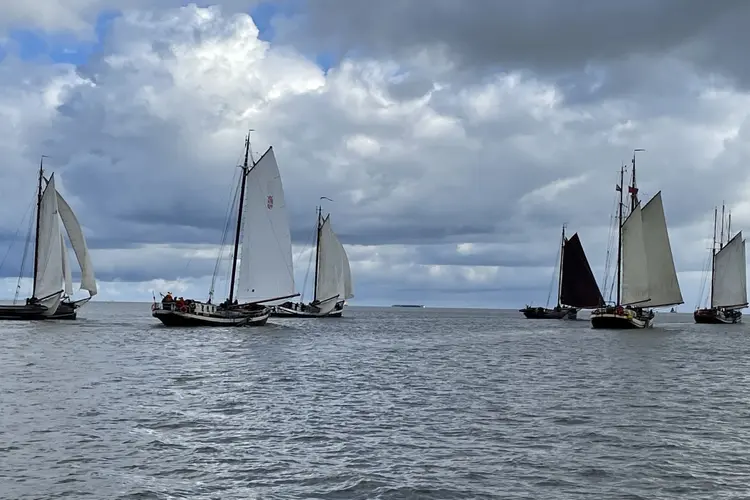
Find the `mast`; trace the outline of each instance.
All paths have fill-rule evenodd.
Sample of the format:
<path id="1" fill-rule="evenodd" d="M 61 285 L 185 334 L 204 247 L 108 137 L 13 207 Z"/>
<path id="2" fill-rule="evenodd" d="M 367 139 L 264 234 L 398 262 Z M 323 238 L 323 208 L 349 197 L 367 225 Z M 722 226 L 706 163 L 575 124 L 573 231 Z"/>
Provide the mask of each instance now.
<path id="1" fill-rule="evenodd" d="M 244 198 L 245 194 L 246 180 L 249 170 L 248 159 L 249 161 L 250 141 L 250 130 L 247 136 L 246 135 L 244 161 L 242 167 L 242 173 L 238 211 L 234 248 L 229 296 L 229 302 L 232 303 L 234 298 L 234 292 L 238 254 L 241 233 L 242 221 L 242 214 L 244 206 Z"/>
<path id="2" fill-rule="evenodd" d="M 719 208 L 715 207 L 714 222 L 714 227 L 711 253 L 712 257 L 711 283 L 709 303 L 709 308 L 713 307 L 714 282 L 715 280 L 715 264 L 716 246 L 717 224 L 718 209 Z"/>
<path id="3" fill-rule="evenodd" d="M 725 210 L 725 206 L 723 201 L 722 206 L 721 227 L 720 238 L 719 242 L 720 246 L 719 248 L 722 249 L 724 244 L 724 230 Z"/>
<path id="4" fill-rule="evenodd" d="M 316 243 L 315 266 L 314 284 L 313 297 L 313 302 L 317 302 L 317 286 L 318 282 L 319 260 L 320 243 L 320 239 L 322 224 L 322 205 L 317 208 L 317 220 Z"/>
<path id="5" fill-rule="evenodd" d="M 563 224 L 562 229 L 561 245 L 560 258 L 559 279 L 558 284 L 558 299 L 557 303 L 558 309 L 561 305 L 562 283 L 563 273 L 563 263 L 565 248 L 565 224 Z"/>
<path id="6" fill-rule="evenodd" d="M 620 306 L 621 296 L 621 268 L 622 246 L 622 230 L 623 206 L 624 202 L 623 197 L 624 173 L 625 167 L 623 164 L 621 167 L 619 190 L 620 196 L 618 207 L 618 237 L 617 260 L 617 286 L 616 284 L 617 296 L 616 305 Z"/>
<path id="7" fill-rule="evenodd" d="M 728 219 L 727 236 L 727 244 L 730 240 L 731 238 L 731 210 L 728 215 Z"/>
<path id="8" fill-rule="evenodd" d="M 633 211 L 638 203 L 638 198 L 637 196 L 638 190 L 636 186 L 636 152 L 642 152 L 646 150 L 642 148 L 637 148 L 633 150 L 632 165 L 632 175 L 631 186 L 629 187 L 629 191 L 631 199 L 631 212 Z"/>
<path id="9" fill-rule="evenodd" d="M 36 227 L 34 247 L 34 256 L 33 279 L 33 286 L 32 297 L 36 297 L 36 282 L 38 271 L 39 247 L 38 248 L 41 215 L 40 211 L 42 198 L 43 168 L 43 160 L 46 156 L 42 154 L 40 161 L 38 183 L 38 189 L 36 217 Z"/>

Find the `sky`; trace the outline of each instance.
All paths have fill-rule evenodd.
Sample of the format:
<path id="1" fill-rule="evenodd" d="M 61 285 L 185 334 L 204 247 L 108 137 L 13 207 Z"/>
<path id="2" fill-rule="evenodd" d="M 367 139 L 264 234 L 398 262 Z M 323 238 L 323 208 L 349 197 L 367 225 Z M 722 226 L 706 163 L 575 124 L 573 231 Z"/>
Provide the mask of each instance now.
<path id="1" fill-rule="evenodd" d="M 515 308 L 546 302 L 555 270 L 561 224 L 579 236 L 602 287 L 619 170 L 638 147 L 638 183 L 644 199 L 661 191 L 686 311 L 699 304 L 712 231 L 714 207 L 725 202 L 731 210 L 733 231 L 750 227 L 750 65 L 744 52 L 749 40 L 750 3 L 739 0 L 523 1 L 292 0 L 266 1 L 24 0 L 0 5 L 0 299 L 16 294 L 40 154 L 85 228 L 101 292 L 94 300 L 148 301 L 161 291 L 205 299 L 209 290 L 245 134 L 251 127 L 254 153 L 273 145 L 283 178 L 294 246 L 296 283 L 308 298 L 315 209 L 321 195 L 333 199 L 324 206 L 349 255 L 354 282 L 352 305 L 424 304 L 434 306 Z M 219 280 L 217 295 L 226 294 L 226 282 Z M 21 298 L 31 288 L 21 280 Z"/>

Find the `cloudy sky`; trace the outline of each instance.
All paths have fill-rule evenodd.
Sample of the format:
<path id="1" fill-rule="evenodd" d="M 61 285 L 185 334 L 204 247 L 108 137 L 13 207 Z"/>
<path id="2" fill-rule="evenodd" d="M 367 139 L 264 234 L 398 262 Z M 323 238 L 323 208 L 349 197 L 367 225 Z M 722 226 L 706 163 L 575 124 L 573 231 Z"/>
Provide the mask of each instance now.
<path id="1" fill-rule="evenodd" d="M 245 132 L 253 127 L 253 151 L 261 152 L 273 144 L 282 173 L 293 234 L 298 287 L 305 282 L 318 197 L 329 196 L 333 225 L 350 254 L 357 305 L 415 302 L 440 306 L 515 307 L 546 301 L 554 268 L 561 223 L 579 233 L 597 277 L 602 280 L 619 166 L 639 147 L 639 184 L 645 197 L 662 191 L 686 311 L 696 306 L 711 233 L 714 206 L 724 201 L 732 208 L 734 229 L 750 227 L 750 67 L 745 52 L 749 41 L 750 3 L 740 0 L 632 0 L 628 3 L 597 0 L 433 0 L 203 1 L 189 4 L 176 0 L 29 0 L 0 3 L 0 216 L 1 298 L 14 297 L 40 153 L 50 156 L 48 166 L 88 234 L 101 291 L 98 300 L 150 300 L 152 289 L 206 297 Z"/>

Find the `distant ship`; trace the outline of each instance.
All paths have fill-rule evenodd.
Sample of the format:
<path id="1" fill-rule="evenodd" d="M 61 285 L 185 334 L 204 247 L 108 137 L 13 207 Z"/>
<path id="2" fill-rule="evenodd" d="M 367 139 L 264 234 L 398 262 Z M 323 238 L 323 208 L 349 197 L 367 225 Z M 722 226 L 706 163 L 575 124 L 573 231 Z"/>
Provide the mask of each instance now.
<path id="1" fill-rule="evenodd" d="M 396 304 L 391 306 L 391 307 L 408 308 L 423 308 L 426 306 L 419 304 Z"/>

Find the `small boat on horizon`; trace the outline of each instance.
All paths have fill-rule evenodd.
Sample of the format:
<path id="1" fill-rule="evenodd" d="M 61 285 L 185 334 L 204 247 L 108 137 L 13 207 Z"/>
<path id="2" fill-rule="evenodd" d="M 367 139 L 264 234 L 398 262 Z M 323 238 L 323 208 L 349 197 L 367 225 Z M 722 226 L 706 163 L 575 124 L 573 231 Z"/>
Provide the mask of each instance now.
<path id="1" fill-rule="evenodd" d="M 152 315 L 166 326 L 265 326 L 272 310 L 265 303 L 299 296 L 294 291 L 294 278 L 292 270 L 292 250 L 289 223 L 285 205 L 282 181 L 272 146 L 256 161 L 251 164 L 249 133 L 245 139 L 244 161 L 241 169 L 237 215 L 228 298 L 218 305 L 212 303 L 218 261 L 207 303 L 191 299 L 176 300 L 169 294 L 161 301 L 152 303 Z M 239 272 L 236 268 L 240 260 Z"/>

